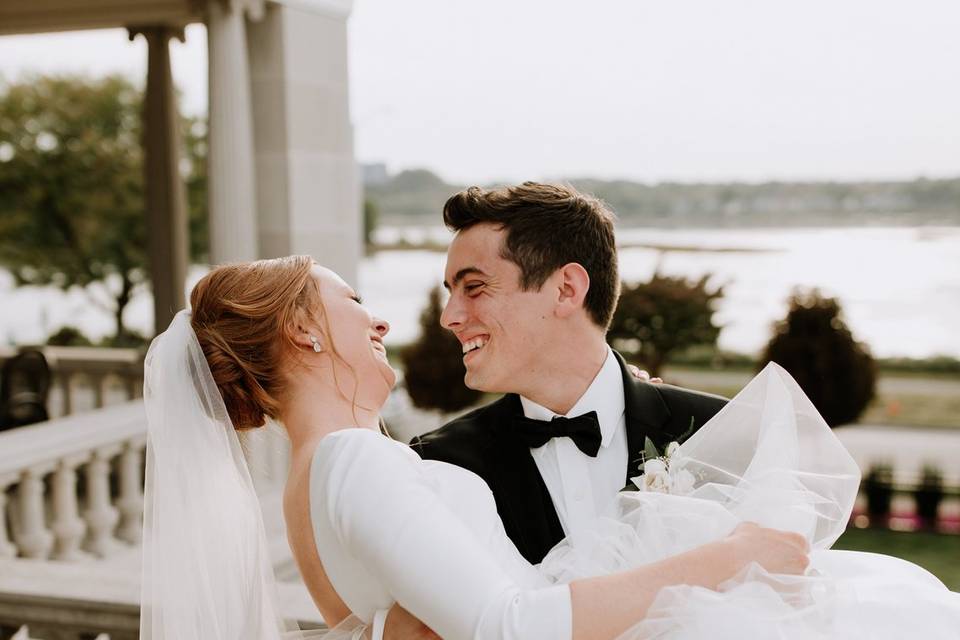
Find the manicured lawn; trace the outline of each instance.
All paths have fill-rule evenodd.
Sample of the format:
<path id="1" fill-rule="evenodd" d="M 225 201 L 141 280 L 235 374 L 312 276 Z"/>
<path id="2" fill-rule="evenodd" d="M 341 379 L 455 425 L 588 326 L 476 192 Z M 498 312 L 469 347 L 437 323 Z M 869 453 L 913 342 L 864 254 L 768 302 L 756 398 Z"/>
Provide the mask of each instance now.
<path id="1" fill-rule="evenodd" d="M 952 428 L 960 427 L 960 392 L 956 395 L 937 394 L 925 395 L 891 392 L 878 394 L 858 421 L 867 424 L 886 424 Z"/>
<path id="2" fill-rule="evenodd" d="M 900 532 L 881 529 L 857 529 L 851 528 L 844 533 L 833 548 L 881 553 L 902 558 L 923 567 L 939 577 L 951 590 L 960 591 L 960 535 L 953 535 L 919 532 Z"/>
<path id="3" fill-rule="evenodd" d="M 864 424 L 879 424 L 906 425 L 923 427 L 960 428 L 960 393 L 955 396 L 937 394 L 925 395 L 888 393 L 876 396 L 857 421 Z M 698 386 L 699 390 L 731 398 L 739 392 L 741 387 L 720 385 L 714 386 Z"/>

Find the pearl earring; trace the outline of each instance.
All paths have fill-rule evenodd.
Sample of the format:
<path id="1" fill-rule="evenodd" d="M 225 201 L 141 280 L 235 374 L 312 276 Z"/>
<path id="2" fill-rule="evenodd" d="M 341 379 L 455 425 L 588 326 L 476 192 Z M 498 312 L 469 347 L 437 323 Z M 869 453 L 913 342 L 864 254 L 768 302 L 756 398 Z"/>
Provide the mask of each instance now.
<path id="1" fill-rule="evenodd" d="M 311 334 L 309 337 L 310 342 L 312 343 L 314 352 L 319 353 L 323 350 L 317 338 Z"/>

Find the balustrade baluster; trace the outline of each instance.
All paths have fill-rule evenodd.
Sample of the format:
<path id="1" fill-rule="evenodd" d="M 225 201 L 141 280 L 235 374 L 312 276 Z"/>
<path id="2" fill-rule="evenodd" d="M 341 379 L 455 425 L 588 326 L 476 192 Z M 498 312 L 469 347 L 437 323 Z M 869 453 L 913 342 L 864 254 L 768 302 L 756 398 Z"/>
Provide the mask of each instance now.
<path id="1" fill-rule="evenodd" d="M 128 371 L 123 374 L 123 379 L 126 396 L 126 400 L 132 400 L 138 397 L 137 392 L 137 379 L 135 374 Z"/>
<path id="2" fill-rule="evenodd" d="M 64 371 L 58 376 L 60 380 L 58 380 L 63 398 L 62 404 L 63 410 L 63 415 L 68 415 L 72 414 L 71 373 Z"/>
<path id="3" fill-rule="evenodd" d="M 142 458 L 145 445 L 141 442 L 130 441 L 125 444 L 120 459 L 120 496 L 117 503 L 121 518 L 121 523 L 117 533 L 120 539 L 133 544 L 139 543 L 142 536 L 143 495 Z"/>
<path id="4" fill-rule="evenodd" d="M 0 478 L 0 558 L 8 558 L 17 556 L 17 550 L 15 545 L 11 541 L 8 534 L 8 527 L 6 514 L 7 502 L 7 489 L 16 478 Z"/>
<path id="5" fill-rule="evenodd" d="M 44 485 L 43 481 L 44 471 L 37 469 L 27 469 L 21 473 L 17 491 L 17 503 L 19 518 L 19 530 L 15 534 L 16 543 L 22 556 L 34 559 L 47 559 L 52 546 L 53 536 L 45 527 L 44 506 Z"/>
<path id="6" fill-rule="evenodd" d="M 94 397 L 94 408 L 99 409 L 104 407 L 104 389 L 106 377 L 102 374 L 98 373 L 92 373 L 89 378 L 90 385 L 91 385 Z"/>
<path id="7" fill-rule="evenodd" d="M 61 460 L 53 476 L 53 520 L 51 528 L 55 537 L 54 559 L 63 560 L 75 560 L 82 557 L 79 548 L 86 530 L 86 525 L 79 515 L 77 492 L 77 467 L 80 460 Z"/>
<path id="8" fill-rule="evenodd" d="M 106 557 L 115 549 L 116 543 L 112 536 L 119 517 L 117 509 L 111 505 L 109 479 L 111 450 L 102 449 L 93 452 L 92 457 L 86 466 L 87 508 L 84 515 L 89 533 L 86 545 L 86 549 L 101 557 Z"/>

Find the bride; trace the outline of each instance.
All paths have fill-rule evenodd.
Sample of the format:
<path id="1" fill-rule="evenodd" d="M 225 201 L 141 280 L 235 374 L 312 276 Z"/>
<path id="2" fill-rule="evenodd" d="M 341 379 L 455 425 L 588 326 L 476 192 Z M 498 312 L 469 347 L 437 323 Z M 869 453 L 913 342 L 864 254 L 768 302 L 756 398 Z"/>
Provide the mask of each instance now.
<path id="1" fill-rule="evenodd" d="M 769 368 L 696 435 L 650 466 L 642 487 L 671 489 L 620 494 L 617 519 L 596 521 L 594 528 L 558 545 L 537 568 L 527 563 L 507 538 L 486 484 L 468 471 L 443 463 L 422 461 L 409 448 L 380 434 L 378 413 L 396 379 L 381 343 L 389 325 L 369 315 L 355 294 L 337 275 L 304 256 L 219 267 L 200 280 L 191 295 L 192 312 L 181 312 L 150 348 L 145 366 L 148 445 L 141 638 L 212 640 L 278 638 L 284 636 L 259 508 L 236 432 L 261 427 L 268 416 L 282 422 L 293 448 L 284 502 L 289 541 L 307 588 L 330 626 L 343 621 L 339 637 L 359 637 L 396 602 L 443 638 L 520 638 L 777 637 L 894 637 L 955 638 L 960 627 L 960 598 L 919 567 L 884 556 L 826 551 L 845 527 L 859 479 L 856 467 L 791 379 L 781 369 Z"/>

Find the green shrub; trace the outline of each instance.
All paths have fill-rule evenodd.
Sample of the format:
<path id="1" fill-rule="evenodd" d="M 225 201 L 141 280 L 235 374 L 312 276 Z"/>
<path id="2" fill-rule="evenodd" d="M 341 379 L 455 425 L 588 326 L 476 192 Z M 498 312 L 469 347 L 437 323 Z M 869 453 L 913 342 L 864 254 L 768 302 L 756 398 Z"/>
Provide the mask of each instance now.
<path id="1" fill-rule="evenodd" d="M 440 318 L 443 309 L 440 287 L 436 287 L 429 293 L 429 301 L 420 318 L 421 333 L 417 341 L 401 350 L 400 357 L 405 374 L 406 389 L 414 405 L 423 409 L 438 409 L 448 413 L 470 406 L 478 401 L 482 393 L 467 387 L 464 383 L 465 370 L 461 344 L 452 333 L 441 327 Z"/>
<path id="2" fill-rule="evenodd" d="M 649 281 L 631 285 L 624 283 L 620 299 L 608 332 L 608 339 L 614 347 L 636 357 L 652 376 L 657 376 L 670 356 L 695 346 L 715 347 L 721 328 L 713 322 L 714 302 L 723 296 L 722 286 L 711 290 L 706 287 L 710 276 L 706 275 L 697 281 L 655 273 Z"/>
<path id="3" fill-rule="evenodd" d="M 866 345 L 856 341 L 842 319 L 840 303 L 834 298 L 824 297 L 815 289 L 807 292 L 797 291 L 790 298 L 788 316 L 775 324 L 773 335 L 760 358 L 758 370 L 771 361 L 778 363 L 791 374 L 831 427 L 855 421 L 874 397 L 876 384 L 876 365 Z"/>
<path id="4" fill-rule="evenodd" d="M 923 526 L 930 528 L 935 528 L 938 517 L 939 507 L 944 497 L 943 474 L 937 467 L 930 465 L 924 465 L 919 486 L 915 487 L 914 496 L 917 516 L 921 519 Z"/>
<path id="5" fill-rule="evenodd" d="M 865 493 L 867 500 L 867 511 L 871 524 L 883 524 L 890 515 L 893 495 L 893 483 L 892 468 L 889 464 L 883 463 L 871 467 L 861 483 L 861 490 Z"/>

